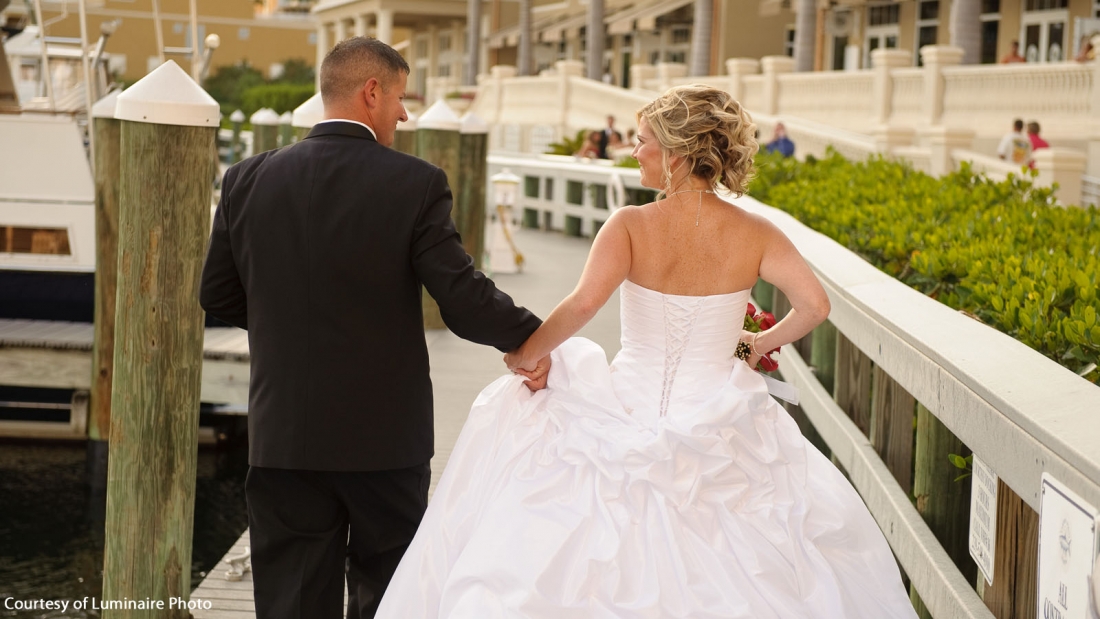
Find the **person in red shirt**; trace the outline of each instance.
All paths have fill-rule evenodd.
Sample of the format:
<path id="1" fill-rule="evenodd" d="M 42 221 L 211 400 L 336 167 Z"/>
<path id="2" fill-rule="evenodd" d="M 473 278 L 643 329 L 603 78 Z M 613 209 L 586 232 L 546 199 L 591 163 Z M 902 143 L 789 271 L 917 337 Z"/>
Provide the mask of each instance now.
<path id="1" fill-rule="evenodd" d="M 1027 136 L 1031 144 L 1031 150 L 1033 154 L 1037 150 L 1050 147 L 1049 143 L 1040 137 L 1040 124 L 1036 121 L 1030 121 L 1027 125 Z M 1035 166 L 1033 159 L 1029 161 L 1029 167 L 1034 168 Z"/>

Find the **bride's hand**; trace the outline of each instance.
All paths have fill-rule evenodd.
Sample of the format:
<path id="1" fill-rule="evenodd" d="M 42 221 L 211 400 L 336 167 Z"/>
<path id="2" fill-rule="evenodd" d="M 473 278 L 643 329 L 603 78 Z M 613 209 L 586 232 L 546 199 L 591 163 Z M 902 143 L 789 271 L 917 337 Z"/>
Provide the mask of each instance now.
<path id="1" fill-rule="evenodd" d="M 515 352 L 504 354 L 504 361 L 512 373 L 528 379 L 523 381 L 529 390 L 536 391 L 547 388 L 547 379 L 550 375 L 550 355 L 545 356 L 535 363 L 535 367 L 529 369 L 525 368 L 521 359 Z"/>
<path id="2" fill-rule="evenodd" d="M 739 341 L 742 342 L 749 347 L 750 352 L 748 358 L 745 360 L 749 367 L 755 370 L 761 360 L 761 356 L 751 352 L 753 340 L 757 334 L 746 330 L 743 330 Z"/>

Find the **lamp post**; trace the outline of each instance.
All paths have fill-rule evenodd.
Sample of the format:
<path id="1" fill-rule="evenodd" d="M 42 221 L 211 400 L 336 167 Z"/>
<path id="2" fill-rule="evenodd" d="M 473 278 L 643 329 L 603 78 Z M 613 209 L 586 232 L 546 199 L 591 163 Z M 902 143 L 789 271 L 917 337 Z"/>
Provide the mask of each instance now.
<path id="1" fill-rule="evenodd" d="M 489 250 L 490 269 L 494 273 L 515 273 L 521 271 L 525 260 L 523 256 L 516 247 L 513 236 L 513 208 L 517 203 L 520 178 L 505 167 L 501 172 L 490 177 L 496 210 L 496 224 L 494 228 L 493 241 Z"/>

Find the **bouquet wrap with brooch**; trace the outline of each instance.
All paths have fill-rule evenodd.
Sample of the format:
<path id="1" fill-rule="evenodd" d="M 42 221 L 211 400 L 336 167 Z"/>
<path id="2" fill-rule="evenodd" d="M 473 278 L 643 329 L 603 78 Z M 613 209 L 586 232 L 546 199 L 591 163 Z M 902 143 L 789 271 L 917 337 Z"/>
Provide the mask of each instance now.
<path id="1" fill-rule="evenodd" d="M 743 329 L 753 333 L 760 333 L 774 326 L 778 322 L 772 313 L 764 311 L 759 311 L 750 302 L 746 308 Z M 776 348 L 763 354 L 756 369 L 765 372 L 772 372 L 778 369 L 778 362 L 771 356 L 778 353 L 780 349 Z M 751 348 L 749 343 L 743 341 L 738 344 L 736 354 L 740 358 L 747 361 L 751 355 Z"/>

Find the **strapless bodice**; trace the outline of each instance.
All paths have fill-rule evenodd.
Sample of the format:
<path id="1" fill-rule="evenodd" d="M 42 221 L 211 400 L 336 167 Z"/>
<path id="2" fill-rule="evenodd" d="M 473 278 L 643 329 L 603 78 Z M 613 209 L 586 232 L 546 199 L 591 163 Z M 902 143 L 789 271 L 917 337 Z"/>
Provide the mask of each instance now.
<path id="1" fill-rule="evenodd" d="M 735 362 L 734 352 L 741 332 L 750 290 L 718 295 L 698 296 L 669 295 L 652 290 L 626 280 L 620 290 L 621 324 L 621 349 L 611 366 L 617 394 L 632 416 L 664 416 L 705 399 L 725 383 Z"/>

